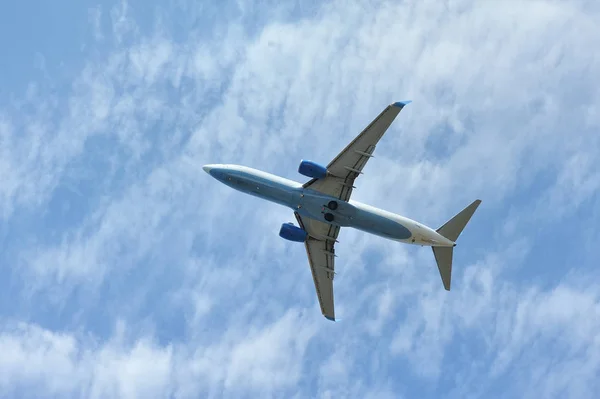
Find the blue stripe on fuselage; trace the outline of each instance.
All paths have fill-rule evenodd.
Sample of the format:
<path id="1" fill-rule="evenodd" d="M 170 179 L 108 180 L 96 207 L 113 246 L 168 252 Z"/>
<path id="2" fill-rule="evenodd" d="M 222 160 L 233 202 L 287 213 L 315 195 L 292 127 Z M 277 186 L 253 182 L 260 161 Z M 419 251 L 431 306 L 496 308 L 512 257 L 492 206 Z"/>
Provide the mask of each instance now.
<path id="1" fill-rule="evenodd" d="M 322 215 L 326 212 L 334 214 L 335 219 L 334 224 L 341 226 L 353 227 L 359 230 L 387 238 L 404 240 L 412 236 L 411 231 L 401 224 L 391 219 L 353 205 L 347 202 L 340 201 L 336 198 L 308 189 L 303 189 L 298 183 L 297 187 L 246 172 L 237 170 L 214 168 L 209 172 L 212 177 L 237 190 L 290 208 L 298 212 L 304 217 L 309 217 L 327 223 Z M 323 207 L 331 200 L 338 200 L 338 207 L 334 212 Z"/>

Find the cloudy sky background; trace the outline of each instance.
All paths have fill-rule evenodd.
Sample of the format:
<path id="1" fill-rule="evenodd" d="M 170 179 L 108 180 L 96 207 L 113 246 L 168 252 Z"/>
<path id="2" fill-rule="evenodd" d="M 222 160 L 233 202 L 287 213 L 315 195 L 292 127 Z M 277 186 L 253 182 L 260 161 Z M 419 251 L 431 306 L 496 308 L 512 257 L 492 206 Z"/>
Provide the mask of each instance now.
<path id="1" fill-rule="evenodd" d="M 598 266 L 600 231 L 600 94 L 600 5 L 595 1 L 349 1 L 307 2 L 249 1 L 197 2 L 178 0 L 169 6 L 140 0 L 129 2 L 16 2 L 2 4 L 0 27 L 0 397 L 259 397 L 592 398 L 600 389 L 600 291 Z M 240 163 L 304 182 L 297 165 L 303 157 L 326 164 L 390 102 L 412 99 L 383 138 L 352 197 L 437 227 L 476 198 L 484 200 L 456 248 L 452 292 L 444 292 L 430 248 L 406 246 L 351 230 L 342 230 L 337 248 L 336 311 L 342 322 L 332 323 L 321 317 L 303 246 L 277 237 L 280 224 L 294 219 L 289 210 L 231 190 L 201 171 L 206 163 Z"/>

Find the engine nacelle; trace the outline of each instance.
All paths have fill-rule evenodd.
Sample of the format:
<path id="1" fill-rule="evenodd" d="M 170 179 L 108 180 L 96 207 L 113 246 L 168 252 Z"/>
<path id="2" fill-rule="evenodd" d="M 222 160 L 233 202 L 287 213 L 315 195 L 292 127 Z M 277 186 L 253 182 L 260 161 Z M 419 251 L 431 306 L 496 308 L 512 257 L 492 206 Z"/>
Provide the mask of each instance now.
<path id="1" fill-rule="evenodd" d="M 297 171 L 301 174 L 305 176 L 318 179 L 326 177 L 327 173 L 327 168 L 320 165 L 314 162 L 307 160 L 302 160 Z"/>
<path id="2" fill-rule="evenodd" d="M 281 238 L 285 238 L 284 239 L 296 242 L 304 242 L 307 237 L 307 232 L 301 228 L 296 226 L 293 223 L 290 222 L 282 224 L 279 234 Z"/>

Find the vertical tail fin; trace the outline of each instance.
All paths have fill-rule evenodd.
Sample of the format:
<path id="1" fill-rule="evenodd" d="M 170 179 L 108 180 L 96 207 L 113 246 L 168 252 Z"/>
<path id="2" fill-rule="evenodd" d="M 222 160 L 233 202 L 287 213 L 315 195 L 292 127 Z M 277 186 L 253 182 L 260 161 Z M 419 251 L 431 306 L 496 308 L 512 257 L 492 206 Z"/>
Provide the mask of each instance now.
<path id="1" fill-rule="evenodd" d="M 437 232 L 454 243 L 458 238 L 481 202 L 481 200 L 476 200 L 468 206 L 438 229 Z M 444 287 L 448 291 L 450 290 L 451 282 L 452 263 L 453 255 L 453 247 L 434 247 L 432 248 Z"/>

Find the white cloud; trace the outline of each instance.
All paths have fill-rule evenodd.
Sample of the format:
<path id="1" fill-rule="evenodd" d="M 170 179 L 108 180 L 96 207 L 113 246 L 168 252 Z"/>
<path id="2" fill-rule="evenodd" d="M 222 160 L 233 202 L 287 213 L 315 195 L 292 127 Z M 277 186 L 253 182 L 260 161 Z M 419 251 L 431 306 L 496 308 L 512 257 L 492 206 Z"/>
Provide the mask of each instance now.
<path id="1" fill-rule="evenodd" d="M 171 365 L 171 348 L 160 348 L 144 339 L 140 339 L 133 345 L 123 345 L 117 339 L 98 347 L 93 342 L 65 333 L 55 333 L 30 324 L 20 324 L 16 328 L 3 332 L 0 336 L 0 347 L 4 351 L 0 364 L 2 377 L 0 387 L 2 394 L 11 394 L 36 391 L 52 395 L 76 394 L 89 397 L 115 396 L 131 398 L 168 394 Z"/>
<path id="2" fill-rule="evenodd" d="M 193 392 L 211 392 L 215 383 L 231 394 L 247 392 L 261 392 L 270 397 L 278 388 L 292 387 L 300 379 L 303 361 L 308 342 L 314 334 L 316 325 L 292 310 L 273 323 L 266 324 L 259 330 L 229 334 L 214 342 L 212 346 L 196 348 L 193 344 L 160 346 L 151 337 L 134 335 L 126 325 L 118 322 L 114 337 L 108 342 L 98 343 L 91 340 L 84 334 L 56 333 L 31 324 L 21 324 L 0 334 L 0 347 L 3 351 L 0 367 L 2 374 L 0 381 L 0 393 L 13 394 L 27 388 L 56 395 L 77 394 L 88 397 L 118 396 L 127 398 L 155 396 L 163 397 L 175 392 L 183 397 L 198 396 Z M 300 320 L 304 324 L 296 329 Z"/>

